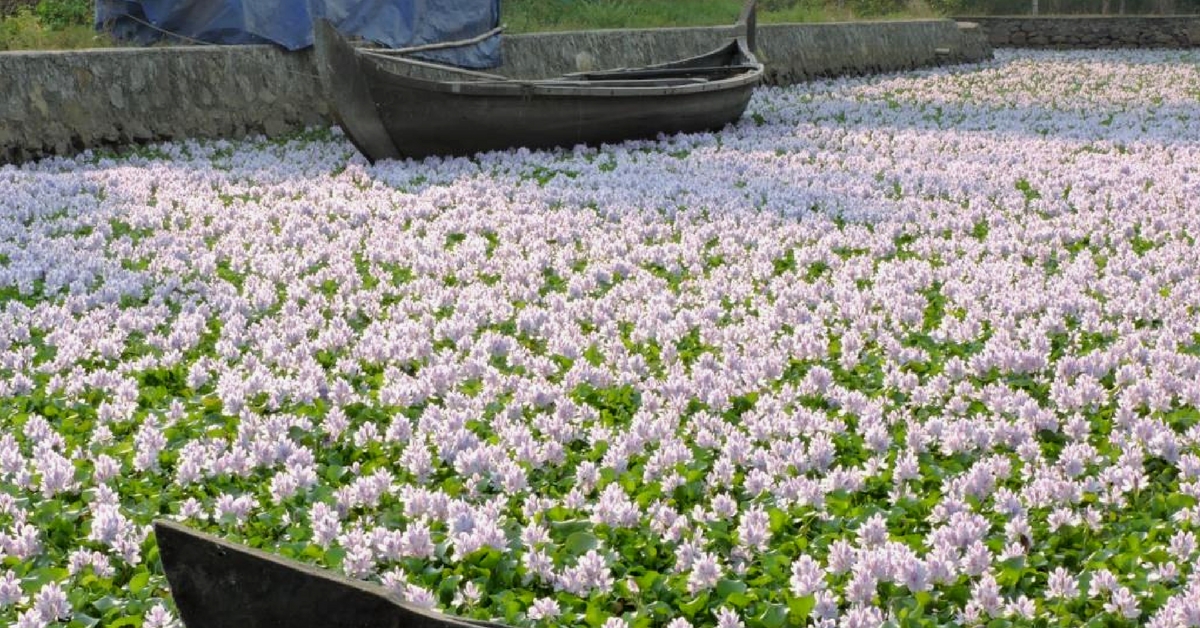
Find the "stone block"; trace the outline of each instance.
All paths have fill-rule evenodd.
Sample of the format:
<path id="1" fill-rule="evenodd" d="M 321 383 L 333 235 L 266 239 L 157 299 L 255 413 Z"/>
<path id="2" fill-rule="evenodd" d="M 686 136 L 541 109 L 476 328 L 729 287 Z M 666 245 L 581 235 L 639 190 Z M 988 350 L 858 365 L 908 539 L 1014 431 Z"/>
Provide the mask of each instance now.
<path id="1" fill-rule="evenodd" d="M 1062 47 L 1096 48 L 1127 47 L 1200 46 L 1200 16 L 1104 16 L 1058 16 L 1038 17 L 972 16 L 955 19 L 976 21 L 988 34 L 988 38 L 995 46 L 1031 46 L 1035 37 L 1045 37 L 1050 45 Z M 1056 41 L 1055 36 L 1066 35 L 1067 41 Z"/>

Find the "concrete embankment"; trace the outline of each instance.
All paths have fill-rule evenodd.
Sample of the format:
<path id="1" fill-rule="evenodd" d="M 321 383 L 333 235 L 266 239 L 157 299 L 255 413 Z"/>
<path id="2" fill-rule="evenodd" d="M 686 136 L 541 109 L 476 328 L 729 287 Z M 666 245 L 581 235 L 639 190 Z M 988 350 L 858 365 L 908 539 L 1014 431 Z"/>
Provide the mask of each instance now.
<path id="1" fill-rule="evenodd" d="M 979 24 L 991 45 L 997 47 L 1062 48 L 1102 49 L 1107 48 L 1181 48 L 1200 47 L 1200 16 L 1196 15 L 1166 16 L 991 16 L 957 18 Z"/>
<path id="2" fill-rule="evenodd" d="M 274 136 L 329 122 L 329 111 L 309 52 L 290 53 L 270 46 L 195 46 L 0 53 L 0 163 L 18 162 L 54 154 L 67 155 L 87 148 L 112 147 L 178 138 L 230 138 L 259 133 Z M 821 76 L 895 71 L 946 63 L 972 62 L 991 58 L 991 47 L 979 27 L 947 20 L 814 24 L 759 25 L 758 50 L 767 67 L 767 83 L 788 84 Z M 701 53 L 729 37 L 729 27 L 620 30 L 515 35 L 505 38 L 505 74 L 520 78 L 533 78 L 582 69 L 636 66 Z"/>

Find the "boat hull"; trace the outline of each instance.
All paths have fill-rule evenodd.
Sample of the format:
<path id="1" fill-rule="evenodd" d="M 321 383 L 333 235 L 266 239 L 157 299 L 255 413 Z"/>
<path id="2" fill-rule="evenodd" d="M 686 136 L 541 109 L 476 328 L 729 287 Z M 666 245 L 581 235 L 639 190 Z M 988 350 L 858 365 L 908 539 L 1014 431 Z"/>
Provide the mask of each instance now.
<path id="1" fill-rule="evenodd" d="M 716 131 L 741 117 L 753 93 L 753 82 L 731 89 L 647 95 L 631 94 L 536 93 L 533 87 L 524 95 L 467 94 L 427 89 L 408 81 L 401 82 L 377 67 L 363 68 L 388 139 L 400 154 L 416 159 L 433 155 L 469 155 L 480 152 L 520 147 L 535 149 L 589 144 L 596 145 L 684 132 Z"/>
<path id="2" fill-rule="evenodd" d="M 400 157 L 422 158 L 434 155 L 470 155 L 480 152 L 521 147 L 534 149 L 610 143 L 669 134 L 718 130 L 741 117 L 764 70 L 752 52 L 754 33 L 754 1 L 748 1 L 728 43 L 705 54 L 640 68 L 599 71 L 538 80 L 519 80 L 407 58 L 403 51 L 386 52 L 353 48 L 326 21 L 314 24 L 316 61 L 339 124 L 361 152 L 371 161 Z"/>
<path id="3" fill-rule="evenodd" d="M 159 521 L 155 523 L 155 536 L 174 602 L 186 628 L 441 628 L 504 627 L 497 624 L 455 618 L 406 605 L 391 598 L 382 587 L 368 582 L 349 579 L 334 573 L 223 540 L 171 522 Z"/>

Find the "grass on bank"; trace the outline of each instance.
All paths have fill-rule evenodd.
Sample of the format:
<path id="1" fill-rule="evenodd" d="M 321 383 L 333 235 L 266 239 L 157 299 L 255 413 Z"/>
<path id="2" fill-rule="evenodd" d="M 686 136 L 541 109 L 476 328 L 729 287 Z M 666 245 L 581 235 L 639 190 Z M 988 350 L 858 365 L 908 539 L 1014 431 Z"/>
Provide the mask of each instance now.
<path id="1" fill-rule="evenodd" d="M 502 20 L 510 33 L 588 29 L 718 25 L 732 23 L 738 15 L 743 0 L 502 0 Z M 82 10 L 74 5 L 86 2 L 87 7 L 91 6 L 87 0 L 43 0 L 32 6 L 22 7 L 14 13 L 0 18 L 0 50 L 74 49 L 117 45 L 110 36 L 95 31 L 90 22 L 91 10 Z M 860 19 L 930 18 L 940 16 L 922 0 L 759 0 L 759 21 L 765 23 L 842 21 Z M 68 4 L 73 10 L 48 11 L 47 6 L 60 7 Z"/>
<path id="2" fill-rule="evenodd" d="M 0 18 L 0 51 L 13 50 L 73 49 L 110 46 L 114 45 L 112 38 L 103 33 L 99 33 L 90 25 L 73 24 L 58 26 L 51 26 L 31 10 L 23 9 L 15 14 Z"/>
<path id="3" fill-rule="evenodd" d="M 509 0 L 502 4 L 502 20 L 511 32 L 525 32 L 642 27 L 653 28 L 731 24 L 735 21 L 743 4 L 742 0 Z M 923 1 L 887 0 L 836 0 L 830 3 L 819 0 L 759 0 L 758 19 L 762 23 L 813 22 L 846 21 L 860 19 L 892 19 L 941 17 Z"/>

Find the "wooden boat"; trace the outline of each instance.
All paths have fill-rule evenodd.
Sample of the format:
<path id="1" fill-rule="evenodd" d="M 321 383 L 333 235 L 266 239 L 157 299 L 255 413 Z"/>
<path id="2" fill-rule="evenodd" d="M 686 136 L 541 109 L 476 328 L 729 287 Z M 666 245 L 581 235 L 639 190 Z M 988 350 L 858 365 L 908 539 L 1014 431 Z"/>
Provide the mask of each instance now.
<path id="1" fill-rule="evenodd" d="M 404 55 L 415 49 L 388 52 L 353 47 L 325 20 L 314 24 L 316 62 L 337 121 L 354 144 L 370 160 L 425 157 L 431 155 L 469 155 L 483 151 L 517 147 L 544 148 L 620 141 L 672 133 L 717 130 L 741 117 L 764 69 L 754 55 L 754 0 L 748 1 L 727 43 L 703 55 L 639 68 L 576 73 L 542 80 L 519 80 L 422 61 Z M 443 48 L 475 41 L 434 44 Z"/>
<path id="2" fill-rule="evenodd" d="M 351 579 L 292 560 L 229 542 L 169 521 L 156 521 L 154 527 L 161 559 L 179 615 L 186 628 L 467 628 L 480 627 L 505 628 L 500 624 L 452 617 L 405 604 L 392 598 L 384 588 L 369 582 Z"/>

